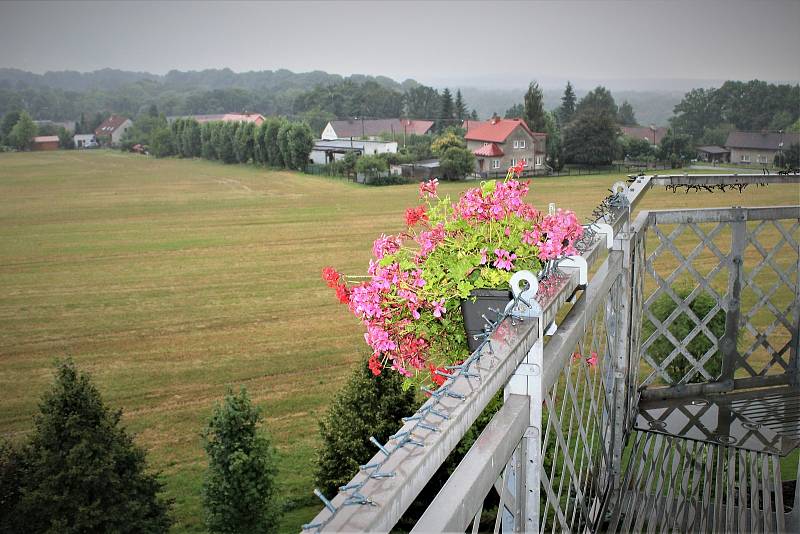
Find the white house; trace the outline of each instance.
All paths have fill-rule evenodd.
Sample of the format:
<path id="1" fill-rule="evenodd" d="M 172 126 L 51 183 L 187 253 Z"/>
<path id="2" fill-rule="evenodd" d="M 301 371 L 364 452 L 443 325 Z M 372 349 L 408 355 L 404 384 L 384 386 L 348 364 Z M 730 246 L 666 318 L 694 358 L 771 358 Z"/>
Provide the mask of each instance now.
<path id="1" fill-rule="evenodd" d="M 94 134 L 77 134 L 73 137 L 74 147 L 77 148 L 83 148 L 87 146 L 87 144 L 96 146 L 96 139 Z"/>
<path id="2" fill-rule="evenodd" d="M 311 160 L 317 164 L 326 164 L 342 158 L 349 152 L 354 152 L 359 155 L 371 155 L 387 153 L 397 153 L 398 147 L 398 142 L 391 142 L 364 140 L 342 139 L 329 140 L 321 139 L 316 141 L 310 155 Z"/>
<path id="3" fill-rule="evenodd" d="M 105 145 L 118 146 L 124 134 L 133 124 L 131 120 L 125 117 L 116 115 L 112 115 L 97 127 L 94 133 L 97 140 Z"/>

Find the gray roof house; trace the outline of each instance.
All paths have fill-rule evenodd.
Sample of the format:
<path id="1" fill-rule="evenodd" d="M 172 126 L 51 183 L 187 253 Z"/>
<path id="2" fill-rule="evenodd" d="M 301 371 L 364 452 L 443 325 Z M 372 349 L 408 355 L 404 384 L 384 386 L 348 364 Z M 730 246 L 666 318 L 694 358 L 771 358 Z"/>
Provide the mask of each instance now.
<path id="1" fill-rule="evenodd" d="M 767 165 L 772 164 L 774 158 L 780 151 L 788 149 L 793 144 L 800 144 L 800 133 L 774 132 L 759 132 L 733 131 L 728 136 L 725 146 L 730 152 L 730 162 L 742 164 L 758 164 Z"/>

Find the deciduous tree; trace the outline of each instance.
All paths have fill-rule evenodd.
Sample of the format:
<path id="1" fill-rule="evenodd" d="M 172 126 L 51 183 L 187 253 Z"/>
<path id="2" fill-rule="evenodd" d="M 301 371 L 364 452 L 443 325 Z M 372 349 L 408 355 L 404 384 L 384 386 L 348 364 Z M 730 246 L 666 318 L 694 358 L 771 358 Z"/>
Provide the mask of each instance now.
<path id="1" fill-rule="evenodd" d="M 444 179 L 450 180 L 461 179 L 467 174 L 473 171 L 475 167 L 475 155 L 468 149 L 456 146 L 450 146 L 445 149 L 440 157 L 440 166 Z"/>
<path id="2" fill-rule="evenodd" d="M 37 133 L 37 127 L 28 113 L 22 112 L 18 120 L 11 130 L 9 136 L 10 145 L 20 150 L 29 150 L 33 144 L 33 140 Z"/>

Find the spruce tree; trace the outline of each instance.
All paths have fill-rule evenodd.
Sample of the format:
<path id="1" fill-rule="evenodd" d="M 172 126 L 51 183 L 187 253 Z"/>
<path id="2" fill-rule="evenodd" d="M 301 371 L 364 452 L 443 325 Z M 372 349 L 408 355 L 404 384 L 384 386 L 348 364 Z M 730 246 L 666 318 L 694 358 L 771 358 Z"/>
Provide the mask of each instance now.
<path id="1" fill-rule="evenodd" d="M 205 449 L 209 459 L 209 464 L 203 488 L 203 498 L 206 526 L 211 533 L 245 534 L 276 532 L 280 509 L 276 500 L 275 476 L 277 471 L 273 453 L 268 437 L 258 428 L 262 419 L 259 409 L 252 404 L 246 391 L 243 387 L 237 395 L 228 389 L 222 404 L 216 406 L 203 434 Z"/>
<path id="2" fill-rule="evenodd" d="M 337 493 L 338 487 L 347 483 L 358 471 L 358 466 L 366 462 L 378 451 L 369 439 L 372 435 L 382 444 L 402 425 L 401 418 L 412 414 L 416 407 L 413 391 L 402 391 L 402 378 L 398 373 L 385 370 L 375 377 L 369 369 L 368 362 L 365 358 L 356 367 L 344 387 L 337 393 L 326 414 L 320 422 L 320 429 L 322 444 L 318 454 L 315 483 L 326 496 L 331 497 Z"/>
<path id="3" fill-rule="evenodd" d="M 618 113 L 618 124 L 625 126 L 634 126 L 638 125 L 633 108 L 629 102 L 626 99 L 619 108 Z"/>
<path id="4" fill-rule="evenodd" d="M 452 95 L 448 88 L 445 88 L 442 93 L 440 100 L 439 123 L 439 129 L 440 131 L 449 126 L 453 118 L 454 109 L 453 108 L 453 100 Z"/>
<path id="5" fill-rule="evenodd" d="M 566 125 L 571 121 L 575 112 L 576 104 L 576 96 L 570 82 L 568 81 L 563 95 L 561 99 L 562 103 L 559 109 L 559 118 L 561 125 Z"/>
<path id="6" fill-rule="evenodd" d="M 108 409 L 87 374 L 79 373 L 71 360 L 58 364 L 55 384 L 43 396 L 32 436 L 18 454 L 12 453 L 16 474 L 7 470 L 3 478 L 17 479 L 20 485 L 12 510 L 0 518 L 12 517 L 22 532 L 48 532 L 71 533 L 88 532 L 159 533 L 168 531 L 171 521 L 168 514 L 171 503 L 159 496 L 163 486 L 154 475 L 145 473 L 146 463 L 144 450 L 134 444 L 132 438 L 120 424 L 121 411 Z M 16 532 L 14 524 L 2 524 L 0 531 Z M 7 497 L 9 492 L 1 491 Z"/>
<path id="7" fill-rule="evenodd" d="M 461 93 L 460 89 L 458 89 L 456 95 L 454 109 L 455 118 L 458 119 L 458 126 L 460 126 L 462 121 L 468 117 L 468 112 Z"/>
<path id="8" fill-rule="evenodd" d="M 536 82 L 531 82 L 527 91 L 524 97 L 524 119 L 529 128 L 535 132 L 540 132 L 544 131 L 545 125 L 545 113 L 543 105 L 543 93 Z"/>

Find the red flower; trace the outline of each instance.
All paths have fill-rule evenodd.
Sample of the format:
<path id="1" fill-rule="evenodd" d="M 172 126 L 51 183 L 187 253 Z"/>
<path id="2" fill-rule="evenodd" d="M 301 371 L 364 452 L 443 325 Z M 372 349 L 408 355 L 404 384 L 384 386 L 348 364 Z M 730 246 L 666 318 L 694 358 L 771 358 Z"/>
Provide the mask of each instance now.
<path id="1" fill-rule="evenodd" d="M 380 375 L 382 370 L 382 365 L 375 354 L 373 354 L 368 361 L 368 365 L 371 372 L 376 376 Z"/>
<path id="2" fill-rule="evenodd" d="M 521 174 L 524 169 L 526 161 L 524 159 L 519 161 L 514 165 L 515 166 L 509 167 L 508 172 L 511 173 L 516 174 L 514 175 L 519 176 Z"/>
<path id="3" fill-rule="evenodd" d="M 437 370 L 445 370 L 442 368 L 436 368 L 433 364 L 429 363 L 428 365 L 431 377 L 431 380 L 435 383 L 437 387 L 441 386 L 446 380 L 446 378 L 436 373 Z"/>
<path id="4" fill-rule="evenodd" d="M 428 217 L 426 213 L 426 208 L 423 204 L 415 208 L 410 208 L 406 209 L 405 217 L 407 226 L 411 227 L 415 225 L 416 223 L 421 221 L 426 222 L 428 221 Z"/>
<path id="5" fill-rule="evenodd" d="M 322 277 L 330 288 L 335 288 L 337 285 L 341 276 L 334 268 L 330 267 L 325 267 L 322 271 Z"/>
<path id="6" fill-rule="evenodd" d="M 350 292 L 344 284 L 339 285 L 335 286 L 336 291 L 336 295 L 340 302 L 340 303 L 345 304 L 349 303 Z"/>

